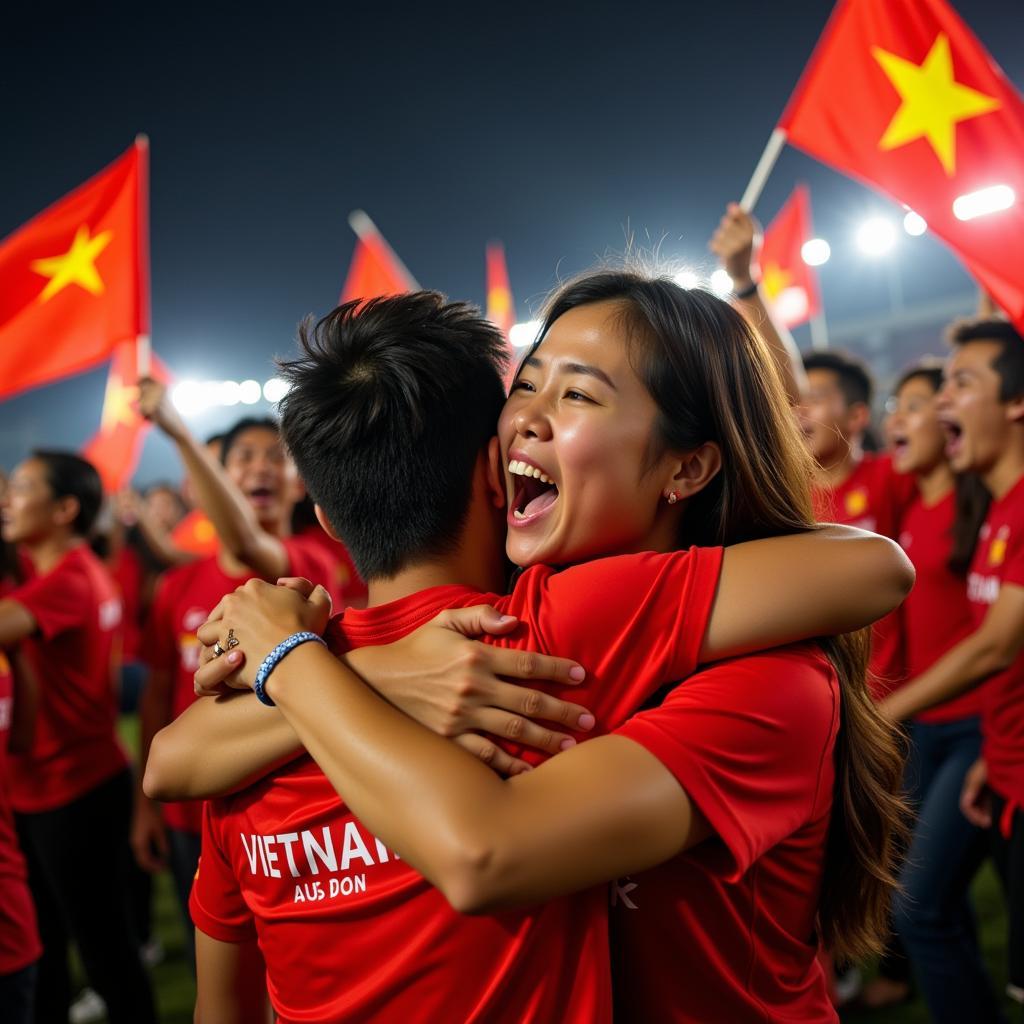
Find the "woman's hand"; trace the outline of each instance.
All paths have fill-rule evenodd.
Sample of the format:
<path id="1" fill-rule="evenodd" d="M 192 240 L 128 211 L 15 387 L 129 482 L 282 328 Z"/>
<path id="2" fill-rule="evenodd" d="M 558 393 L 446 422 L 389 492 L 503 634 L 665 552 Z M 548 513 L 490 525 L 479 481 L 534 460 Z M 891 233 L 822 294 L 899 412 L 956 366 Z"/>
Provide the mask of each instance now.
<path id="1" fill-rule="evenodd" d="M 480 643 L 469 638 L 484 633 L 500 635 L 512 632 L 518 621 L 513 617 L 499 615 L 490 605 L 442 612 L 430 622 L 390 645 L 360 648 L 345 655 L 345 662 L 382 696 L 412 718 L 439 734 L 452 738 L 486 762 L 506 773 L 527 767 L 517 759 L 505 764 L 503 751 L 479 732 L 555 754 L 575 744 L 574 738 L 535 719 L 576 731 L 588 731 L 596 721 L 584 707 L 502 679 L 546 680 L 563 685 L 576 685 L 586 677 L 583 668 L 572 661 L 527 651 L 513 650 Z"/>
<path id="2" fill-rule="evenodd" d="M 987 784 L 987 764 L 983 759 L 979 759 L 971 766 L 965 777 L 960 798 L 960 809 L 969 822 L 980 828 L 989 828 L 992 823 L 992 794 Z"/>

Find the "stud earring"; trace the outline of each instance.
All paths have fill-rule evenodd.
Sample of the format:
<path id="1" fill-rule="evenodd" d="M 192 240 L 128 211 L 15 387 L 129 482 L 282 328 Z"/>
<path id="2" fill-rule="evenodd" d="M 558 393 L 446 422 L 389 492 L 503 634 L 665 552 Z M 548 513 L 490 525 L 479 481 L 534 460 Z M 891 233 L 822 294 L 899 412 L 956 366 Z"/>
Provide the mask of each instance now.
<path id="1" fill-rule="evenodd" d="M 677 491 L 672 491 L 667 497 L 667 501 L 669 505 L 673 505 L 677 503 L 679 499 L 679 495 Z"/>

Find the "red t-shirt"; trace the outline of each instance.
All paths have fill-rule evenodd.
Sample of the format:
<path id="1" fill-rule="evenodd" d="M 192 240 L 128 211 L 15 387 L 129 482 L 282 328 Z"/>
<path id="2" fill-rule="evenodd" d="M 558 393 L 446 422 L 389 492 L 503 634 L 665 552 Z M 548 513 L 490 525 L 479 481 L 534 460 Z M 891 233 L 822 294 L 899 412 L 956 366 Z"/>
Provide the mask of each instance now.
<path id="1" fill-rule="evenodd" d="M 720 662 L 674 688 L 660 707 L 634 716 L 615 732 L 638 743 L 664 763 L 713 827 L 716 836 L 653 869 L 620 881 L 612 887 L 612 934 L 616 1019 L 701 1024 L 709 1022 L 836 1021 L 820 963 L 816 924 L 835 774 L 833 752 L 839 724 L 840 696 L 835 671 L 821 652 L 808 644 Z"/>
<path id="2" fill-rule="evenodd" d="M 141 648 L 141 624 L 143 597 L 144 571 L 141 560 L 136 550 L 126 543 L 120 549 L 111 570 L 114 581 L 118 588 L 122 601 L 123 613 L 121 634 L 122 638 L 121 653 L 122 661 L 129 662 L 138 660 Z"/>
<path id="3" fill-rule="evenodd" d="M 998 794 L 1020 806 L 1024 806 L 1024 654 L 1020 654 L 1010 667 L 987 680 L 982 688 L 983 755 L 988 765 L 988 783 Z M 974 627 L 978 628 L 998 598 L 1003 583 L 1024 587 L 1024 477 L 1001 499 L 993 502 L 981 531 L 969 574 L 967 591 Z"/>
<path id="4" fill-rule="evenodd" d="M 18 844 L 10 801 L 7 751 L 12 714 L 13 677 L 7 656 L 0 650 L 0 976 L 12 973 L 29 965 L 40 957 L 42 949 L 38 933 L 34 907 L 28 886 L 26 866 Z"/>
<path id="5" fill-rule="evenodd" d="M 203 853 L 191 900 L 192 918 L 201 930 L 226 942 L 258 937 L 267 965 L 270 996 L 281 1021 L 414 1021 L 603 1024 L 611 1019 L 606 893 L 593 889 L 534 908 L 484 916 L 459 916 L 434 887 L 382 845 L 356 820 L 313 761 L 305 757 L 237 795 L 208 803 L 204 822 Z M 522 574 L 511 596 L 486 595 L 465 586 L 436 587 L 383 606 L 344 612 L 328 636 L 335 650 L 390 642 L 419 627 L 442 609 L 487 602 L 522 619 L 511 637 L 493 638 L 498 645 L 574 656 L 588 669 L 587 682 L 571 690 L 572 698 L 595 711 L 598 732 L 613 729 L 661 683 L 690 674 L 696 663 L 720 571 L 721 549 L 694 549 L 688 552 L 603 559 L 557 573 L 539 565 Z M 535 764 L 545 755 L 508 746 Z"/>
<path id="6" fill-rule="evenodd" d="M 890 456 L 864 453 L 860 461 L 846 480 L 834 488 L 816 487 L 813 492 L 814 507 L 819 521 L 851 526 L 877 533 L 895 540 L 905 510 L 916 493 L 916 484 L 912 475 L 896 473 Z M 870 667 L 870 682 L 874 696 L 879 700 L 905 680 L 905 653 L 902 648 L 902 630 L 897 610 L 875 623 L 872 629 L 872 647 Z"/>
<path id="7" fill-rule="evenodd" d="M 39 629 L 21 645 L 39 677 L 40 691 L 32 748 L 28 753 L 11 757 L 12 803 L 18 812 L 33 813 L 59 808 L 87 792 L 125 768 L 128 762 L 115 734 L 117 708 L 112 656 L 122 617 L 121 601 L 109 572 L 84 543 L 72 548 L 50 573 L 32 576 L 8 595 L 33 614 Z"/>
<path id="8" fill-rule="evenodd" d="M 330 559 L 333 567 L 335 588 L 341 601 L 334 610 L 338 612 L 351 603 L 364 607 L 367 595 L 367 586 L 360 576 L 346 547 L 328 534 L 316 523 L 299 532 L 300 536 L 318 545 Z"/>
<path id="9" fill-rule="evenodd" d="M 215 555 L 168 571 L 159 578 L 146 630 L 147 641 L 143 654 L 150 670 L 168 672 L 172 681 L 172 717 L 177 718 L 195 699 L 193 676 L 199 666 L 200 645 L 196 633 L 220 600 L 256 574 L 251 573 L 235 576 L 229 575 L 220 565 Z M 314 582 L 325 582 L 333 568 L 318 546 L 300 537 L 281 538 L 288 556 L 289 574 L 303 576 Z M 164 821 L 173 828 L 200 833 L 202 829 L 202 801 L 167 802 L 164 806 Z"/>
<path id="10" fill-rule="evenodd" d="M 955 517 L 955 495 L 951 493 L 935 505 L 928 508 L 918 496 L 905 514 L 898 539 L 918 573 L 916 583 L 901 608 L 907 676 L 912 679 L 931 667 L 940 657 L 972 631 L 972 619 L 963 578 L 953 573 L 947 565 L 952 543 L 951 532 Z M 979 687 L 916 716 L 917 721 L 928 723 L 950 722 L 981 714 L 983 688 Z"/>

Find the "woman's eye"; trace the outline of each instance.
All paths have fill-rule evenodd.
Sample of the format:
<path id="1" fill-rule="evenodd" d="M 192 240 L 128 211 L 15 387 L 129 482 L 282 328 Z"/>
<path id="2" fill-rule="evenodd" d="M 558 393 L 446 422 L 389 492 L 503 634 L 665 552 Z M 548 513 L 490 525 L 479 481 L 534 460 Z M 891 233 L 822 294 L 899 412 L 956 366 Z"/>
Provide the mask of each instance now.
<path id="1" fill-rule="evenodd" d="M 510 393 L 520 390 L 524 390 L 533 391 L 534 389 L 530 382 L 520 379 L 514 381 L 510 389 Z"/>
<path id="2" fill-rule="evenodd" d="M 568 389 L 565 394 L 565 397 L 573 400 L 590 401 L 589 396 L 573 389 Z"/>

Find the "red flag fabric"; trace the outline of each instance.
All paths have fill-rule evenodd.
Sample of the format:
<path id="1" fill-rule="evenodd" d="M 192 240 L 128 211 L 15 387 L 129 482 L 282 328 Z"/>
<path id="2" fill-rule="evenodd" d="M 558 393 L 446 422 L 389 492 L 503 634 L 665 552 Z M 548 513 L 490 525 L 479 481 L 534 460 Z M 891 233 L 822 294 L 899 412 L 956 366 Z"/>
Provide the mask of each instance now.
<path id="1" fill-rule="evenodd" d="M 100 428 L 83 449 L 82 455 L 98 469 L 106 492 L 112 493 L 121 489 L 129 483 L 137 465 L 145 436 L 151 424 L 140 416 L 134 405 L 137 396 L 136 385 L 140 375 L 138 363 L 138 343 L 126 342 L 118 346 L 110 366 L 103 405 Z M 149 358 L 148 375 L 166 384 L 170 379 L 170 371 L 152 354 Z"/>
<path id="2" fill-rule="evenodd" d="M 148 333 L 148 279 L 145 204 L 147 145 L 142 139 L 115 162 L 0 242 L 0 398 L 88 369 L 110 357 L 117 344 Z"/>
<path id="3" fill-rule="evenodd" d="M 1024 323 L 1024 102 L 993 59 L 945 0 L 840 0 L 779 124 L 789 142 L 839 170 L 877 188 L 921 214 L 932 231 L 947 242 L 1020 329 Z M 994 186 L 1007 186 L 1019 199 L 1011 208 L 962 221 L 954 212 L 954 200 Z"/>
<path id="4" fill-rule="evenodd" d="M 516 354 L 511 344 L 510 335 L 511 329 L 515 322 L 515 311 L 503 245 L 499 242 L 491 242 L 486 249 L 486 287 L 487 291 L 486 316 L 502 333 L 506 339 L 508 354 L 508 365 L 505 381 L 507 387 L 510 383 L 516 368 Z"/>
<path id="5" fill-rule="evenodd" d="M 820 311 L 820 296 L 815 273 L 802 259 L 802 245 L 812 237 L 812 227 L 809 190 L 803 184 L 796 188 L 779 213 L 765 231 L 759 255 L 762 289 L 775 317 L 790 328 L 806 322 Z"/>
<path id="6" fill-rule="evenodd" d="M 350 219 L 358 237 L 350 268 L 341 293 L 340 304 L 350 301 L 405 293 L 416 288 L 416 283 L 386 241 L 366 215 L 357 210 Z"/>

